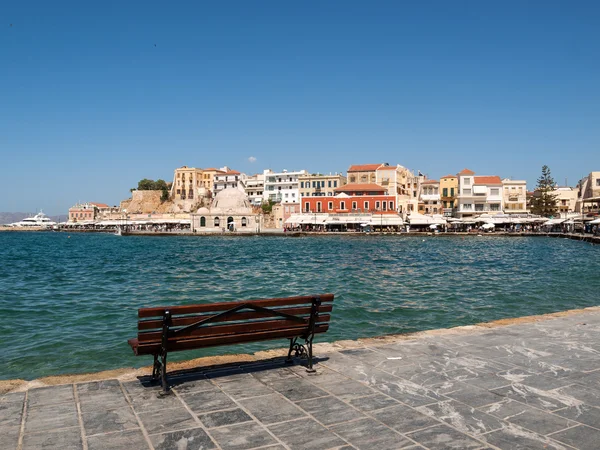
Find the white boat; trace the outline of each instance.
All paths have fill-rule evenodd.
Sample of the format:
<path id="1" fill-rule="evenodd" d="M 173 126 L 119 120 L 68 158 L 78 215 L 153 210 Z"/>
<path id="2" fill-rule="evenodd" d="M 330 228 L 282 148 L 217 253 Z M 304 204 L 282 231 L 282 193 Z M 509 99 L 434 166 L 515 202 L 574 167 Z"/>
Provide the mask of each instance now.
<path id="1" fill-rule="evenodd" d="M 53 227 L 57 225 L 57 223 L 53 221 L 49 218 L 41 211 L 33 217 L 25 218 L 20 221 L 8 225 L 10 226 L 15 227 L 36 227 L 49 228 Z"/>

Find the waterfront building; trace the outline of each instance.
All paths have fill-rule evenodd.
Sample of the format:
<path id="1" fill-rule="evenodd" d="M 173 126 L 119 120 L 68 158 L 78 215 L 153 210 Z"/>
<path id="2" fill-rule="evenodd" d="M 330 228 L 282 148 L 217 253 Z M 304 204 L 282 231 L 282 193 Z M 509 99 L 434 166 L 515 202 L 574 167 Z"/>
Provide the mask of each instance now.
<path id="1" fill-rule="evenodd" d="M 272 201 L 278 203 L 298 203 L 300 199 L 299 181 L 299 177 L 308 174 L 306 170 L 302 170 L 289 172 L 285 169 L 281 172 L 274 172 L 269 169 L 263 171 L 264 181 L 263 202 Z"/>
<path id="2" fill-rule="evenodd" d="M 251 176 L 247 176 L 245 180 L 244 190 L 249 199 L 250 203 L 255 206 L 259 206 L 263 203 L 264 187 L 264 174 L 256 174 Z"/>
<path id="3" fill-rule="evenodd" d="M 239 172 L 240 171 L 233 170 L 225 166 L 222 171 L 216 172 L 213 177 L 213 187 L 212 191 L 214 195 L 227 188 L 236 188 L 241 190 L 245 192 L 245 185 L 246 175 Z"/>
<path id="4" fill-rule="evenodd" d="M 281 229 L 285 226 L 286 222 L 292 215 L 296 215 L 300 213 L 300 203 L 278 203 L 280 204 L 273 205 L 272 212 L 274 224 L 273 224 L 275 228 Z"/>
<path id="5" fill-rule="evenodd" d="M 216 176 L 224 173 L 229 170 L 226 166 L 220 169 L 214 168 L 209 168 L 203 169 L 202 178 L 202 187 L 206 188 L 209 191 L 214 195 L 215 194 L 214 189 L 214 181 Z"/>
<path id="6" fill-rule="evenodd" d="M 447 217 L 453 216 L 456 206 L 456 201 L 458 192 L 458 188 L 459 184 L 457 175 L 446 175 L 440 178 L 440 184 L 439 188 L 440 192 L 440 200 L 442 205 L 443 211 L 443 215 Z"/>
<path id="7" fill-rule="evenodd" d="M 600 211 L 600 171 L 594 171 L 580 181 L 578 185 L 578 204 L 576 209 L 578 212 L 588 214 L 593 213 L 598 214 Z"/>
<path id="8" fill-rule="evenodd" d="M 300 193 L 301 197 L 322 196 L 335 196 L 335 189 L 346 184 L 348 179 L 343 175 L 337 173 L 333 174 L 328 175 L 318 174 L 308 174 L 299 176 Z"/>
<path id="9" fill-rule="evenodd" d="M 503 210 L 505 214 L 527 214 L 528 209 L 526 180 L 512 180 L 507 178 L 502 180 Z"/>
<path id="10" fill-rule="evenodd" d="M 459 192 L 457 198 L 457 216 L 460 218 L 471 217 L 485 213 L 501 213 L 503 208 L 502 181 L 499 176 L 475 176 L 475 172 L 465 169 L 458 174 L 459 182 Z"/>
<path id="11" fill-rule="evenodd" d="M 109 205 L 102 203 L 89 202 L 85 203 L 79 203 L 69 208 L 68 215 L 68 222 L 72 222 L 93 221 L 97 219 L 102 213 L 110 209 Z"/>
<path id="12" fill-rule="evenodd" d="M 439 188 L 440 188 L 440 183 L 436 180 L 426 180 L 421 183 L 418 207 L 419 214 L 431 215 L 436 214 L 436 215 L 442 212 Z"/>
<path id="13" fill-rule="evenodd" d="M 196 213 L 191 214 L 191 231 L 197 233 L 247 232 L 259 232 L 262 227 L 262 215 L 254 212 L 246 194 L 237 188 L 228 187 L 215 195 L 210 208 L 204 207 L 197 210 Z"/>
<path id="14" fill-rule="evenodd" d="M 556 187 L 552 193 L 556 196 L 556 204 L 561 218 L 568 218 L 576 214 L 576 209 L 578 197 L 578 189 L 570 187 Z"/>
<path id="15" fill-rule="evenodd" d="M 205 187 L 203 180 L 204 169 L 183 166 L 182 167 L 175 169 L 173 182 L 171 188 L 170 196 L 172 200 L 177 201 L 194 200 L 198 197 L 199 189 Z"/>
<path id="16" fill-rule="evenodd" d="M 396 197 L 393 195 L 388 195 L 385 188 L 373 183 L 351 183 L 337 188 L 335 197 L 319 198 L 321 197 L 302 197 L 302 213 L 366 213 L 385 212 L 396 213 Z"/>
<path id="17" fill-rule="evenodd" d="M 418 192 L 421 178 L 425 178 L 419 172 L 419 177 L 415 177 L 411 171 L 401 165 L 392 166 L 387 163 L 375 164 L 353 165 L 348 169 L 348 184 L 377 184 L 385 188 L 385 194 L 394 196 L 395 200 L 394 204 L 397 212 L 403 214 L 417 209 L 418 203 Z"/>

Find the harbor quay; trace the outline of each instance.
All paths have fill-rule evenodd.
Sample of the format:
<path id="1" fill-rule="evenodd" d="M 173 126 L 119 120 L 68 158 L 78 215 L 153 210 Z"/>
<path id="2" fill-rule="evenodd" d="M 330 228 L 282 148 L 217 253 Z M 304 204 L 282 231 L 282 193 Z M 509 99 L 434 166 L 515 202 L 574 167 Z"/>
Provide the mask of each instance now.
<path id="1" fill-rule="evenodd" d="M 316 344 L 316 373 L 308 373 L 300 360 L 289 366 L 283 363 L 286 350 L 263 351 L 250 355 L 224 356 L 171 364 L 172 395 L 159 397 L 160 386 L 148 384 L 149 368 L 93 374 L 46 378 L 29 382 L 3 382 L 0 397 L 0 448 L 9 449 L 240 449 L 597 449 L 600 435 L 600 306 L 583 309 L 410 334 Z"/>

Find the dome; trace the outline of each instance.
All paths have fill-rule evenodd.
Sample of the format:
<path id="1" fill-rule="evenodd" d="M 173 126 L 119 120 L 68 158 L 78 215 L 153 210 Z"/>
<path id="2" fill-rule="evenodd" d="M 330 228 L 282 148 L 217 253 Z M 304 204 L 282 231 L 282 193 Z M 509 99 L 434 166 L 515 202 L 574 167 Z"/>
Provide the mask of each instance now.
<path id="1" fill-rule="evenodd" d="M 219 192 L 214 198 L 211 209 L 213 214 L 218 212 L 251 213 L 251 207 L 247 195 L 243 192 L 236 188 L 228 188 Z"/>
<path id="2" fill-rule="evenodd" d="M 197 214 L 202 214 L 206 215 L 210 214 L 210 213 L 209 209 L 205 207 L 202 207 L 198 209 Z"/>

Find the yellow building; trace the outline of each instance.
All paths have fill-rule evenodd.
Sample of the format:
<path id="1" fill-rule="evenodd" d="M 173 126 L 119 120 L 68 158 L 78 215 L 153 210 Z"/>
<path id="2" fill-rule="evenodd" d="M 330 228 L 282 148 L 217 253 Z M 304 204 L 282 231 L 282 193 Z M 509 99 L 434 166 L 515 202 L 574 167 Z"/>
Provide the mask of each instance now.
<path id="1" fill-rule="evenodd" d="M 302 197 L 323 196 L 335 196 L 335 189 L 346 184 L 348 179 L 344 176 L 338 173 L 326 175 L 319 174 L 305 175 L 300 175 L 298 178 L 300 189 L 300 194 Z"/>
<path id="2" fill-rule="evenodd" d="M 444 215 L 451 216 L 456 205 L 456 197 L 458 193 L 458 186 L 459 184 L 457 175 L 447 175 L 440 178 L 439 184 L 440 196 L 441 205 L 443 209 Z"/>
<path id="3" fill-rule="evenodd" d="M 183 167 L 175 169 L 173 183 L 171 189 L 171 198 L 174 200 L 192 200 L 198 197 L 198 190 L 202 187 L 204 187 L 202 183 L 203 177 L 203 170 L 199 168 L 192 168 L 185 166 L 181 166 Z"/>

